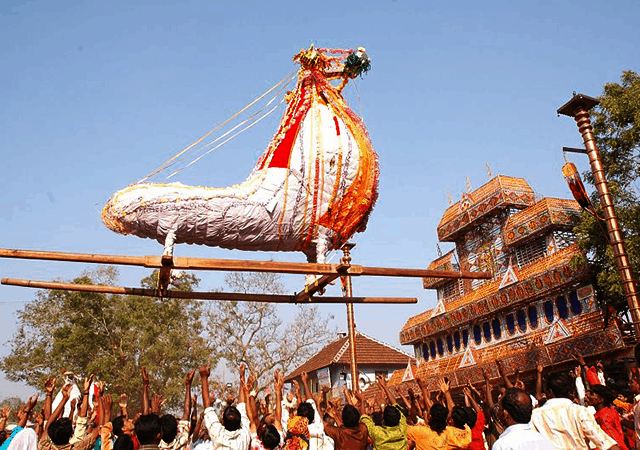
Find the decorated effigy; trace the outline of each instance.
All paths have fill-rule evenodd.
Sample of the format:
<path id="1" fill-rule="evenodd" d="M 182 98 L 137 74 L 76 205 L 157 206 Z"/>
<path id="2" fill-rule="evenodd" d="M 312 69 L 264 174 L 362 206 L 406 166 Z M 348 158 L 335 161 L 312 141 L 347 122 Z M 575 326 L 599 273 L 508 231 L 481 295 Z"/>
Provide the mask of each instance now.
<path id="1" fill-rule="evenodd" d="M 285 110 L 276 132 L 246 180 L 234 186 L 221 188 L 185 185 L 178 182 L 160 183 L 144 179 L 115 193 L 103 209 L 102 218 L 106 226 L 115 232 L 153 239 L 165 245 L 165 253 L 171 252 L 173 244 L 184 243 L 253 251 L 299 251 L 305 254 L 309 262 L 324 262 L 327 252 L 339 248 L 355 233 L 364 230 L 377 197 L 378 183 L 378 160 L 364 123 L 349 107 L 341 93 L 348 81 L 369 70 L 370 62 L 365 50 L 317 49 L 312 47 L 295 55 L 294 61 L 300 64 L 295 89 L 284 94 Z"/>

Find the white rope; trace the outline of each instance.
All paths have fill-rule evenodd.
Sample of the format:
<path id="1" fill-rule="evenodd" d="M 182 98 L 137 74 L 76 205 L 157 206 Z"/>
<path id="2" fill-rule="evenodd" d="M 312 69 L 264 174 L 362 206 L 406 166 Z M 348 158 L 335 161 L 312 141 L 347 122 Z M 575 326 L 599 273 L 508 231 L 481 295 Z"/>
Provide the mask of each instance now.
<path id="1" fill-rule="evenodd" d="M 252 127 L 263 119 L 269 115 L 279 107 L 285 100 L 284 97 L 281 101 L 270 110 L 253 122 L 246 127 L 239 131 L 211 149 L 198 157 L 183 167 L 175 171 L 165 178 L 168 179 L 170 178 L 184 169 L 191 166 L 202 158 L 218 148 L 222 146 L 242 133 Z"/>

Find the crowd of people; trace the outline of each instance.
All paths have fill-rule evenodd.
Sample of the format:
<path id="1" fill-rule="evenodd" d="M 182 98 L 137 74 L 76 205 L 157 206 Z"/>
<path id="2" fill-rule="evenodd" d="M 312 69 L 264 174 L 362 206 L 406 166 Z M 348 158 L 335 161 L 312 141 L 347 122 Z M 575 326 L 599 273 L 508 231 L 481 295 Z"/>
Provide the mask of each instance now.
<path id="1" fill-rule="evenodd" d="M 293 380 L 292 387 L 285 396 L 283 375 L 275 371 L 272 394 L 258 398 L 254 389 L 256 379 L 241 365 L 238 395 L 216 400 L 209 387 L 210 367 L 199 368 L 203 411 L 198 411 L 198 400 L 191 392 L 196 370 L 186 372 L 182 417 L 161 413 L 163 405 L 161 397 L 149 394 L 149 375 L 142 369 L 142 403 L 139 414 L 129 418 L 126 395 L 121 396 L 116 406 L 102 384 L 92 393 L 93 375 L 84 380 L 80 397 L 69 407 L 72 385 L 66 383 L 61 390 L 61 401 L 54 407 L 55 377 L 44 382 L 46 397 L 41 411 L 35 411 L 37 397 L 30 398 L 17 413 L 18 423 L 11 431 L 5 430 L 10 411 L 7 407 L 0 411 L 3 443 L 0 450 L 383 450 L 504 450 L 515 449 L 630 450 L 640 447 L 636 432 L 640 418 L 640 373 L 632 368 L 626 383 L 608 379 L 601 366 L 589 367 L 578 353 L 576 370 L 547 373 L 542 365 L 538 366 L 535 392 L 529 393 L 516 371 L 513 381 L 497 361 L 500 384 L 492 383 L 487 371 L 483 369 L 484 383 L 477 387 L 469 383 L 459 392 L 452 392 L 448 379 L 439 379 L 437 392 L 430 391 L 424 379 L 417 379 L 417 388 L 390 387 L 382 375 L 376 377 L 379 395 L 368 399 L 363 392 L 344 389 L 343 396 L 331 398 L 327 387 L 313 394 L 307 373 L 302 373 L 300 382 Z"/>

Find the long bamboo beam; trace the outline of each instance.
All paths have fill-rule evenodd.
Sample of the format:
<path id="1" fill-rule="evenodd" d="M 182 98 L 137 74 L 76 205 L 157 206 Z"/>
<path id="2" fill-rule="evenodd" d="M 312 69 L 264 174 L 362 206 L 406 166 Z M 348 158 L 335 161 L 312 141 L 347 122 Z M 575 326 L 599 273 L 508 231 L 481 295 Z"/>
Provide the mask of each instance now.
<path id="1" fill-rule="evenodd" d="M 399 304 L 408 304 L 417 303 L 418 298 L 390 297 L 310 297 L 301 301 L 294 295 L 262 294 L 248 294 L 221 292 L 188 292 L 173 290 L 167 290 L 165 298 L 204 300 L 216 300 L 262 302 L 285 303 L 361 303 L 384 304 L 388 303 Z M 1 284 L 42 289 L 50 289 L 130 295 L 157 297 L 159 291 L 152 289 L 96 285 L 86 285 L 56 282 L 47 282 L 9 278 L 2 278 Z"/>
<path id="2" fill-rule="evenodd" d="M 233 271 L 268 272 L 278 273 L 332 275 L 337 273 L 339 264 L 294 263 L 287 262 L 214 259 L 179 257 L 174 257 L 172 268 L 183 270 L 210 270 Z M 23 259 L 54 260 L 59 261 L 139 266 L 156 269 L 162 268 L 161 256 L 136 256 L 91 254 L 10 249 L 0 249 L 0 257 Z M 381 276 L 396 277 L 488 279 L 492 278 L 492 274 L 488 272 L 445 271 L 422 269 L 417 269 L 374 267 L 351 265 L 348 270 L 348 275 L 355 276 Z"/>

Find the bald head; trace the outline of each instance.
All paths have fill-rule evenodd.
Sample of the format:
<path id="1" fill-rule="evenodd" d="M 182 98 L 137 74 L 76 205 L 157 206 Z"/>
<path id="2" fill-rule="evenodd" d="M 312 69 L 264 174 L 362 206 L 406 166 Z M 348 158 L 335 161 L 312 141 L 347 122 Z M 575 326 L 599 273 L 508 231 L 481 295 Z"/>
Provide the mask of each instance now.
<path id="1" fill-rule="evenodd" d="M 522 390 L 517 388 L 508 388 L 505 394 L 502 398 L 502 409 L 507 412 L 515 424 L 516 423 L 529 423 L 531 419 L 532 408 L 532 404 L 530 396 Z"/>

